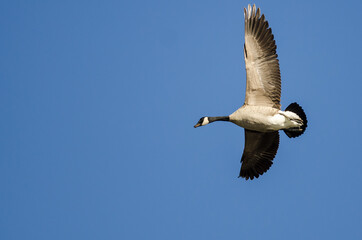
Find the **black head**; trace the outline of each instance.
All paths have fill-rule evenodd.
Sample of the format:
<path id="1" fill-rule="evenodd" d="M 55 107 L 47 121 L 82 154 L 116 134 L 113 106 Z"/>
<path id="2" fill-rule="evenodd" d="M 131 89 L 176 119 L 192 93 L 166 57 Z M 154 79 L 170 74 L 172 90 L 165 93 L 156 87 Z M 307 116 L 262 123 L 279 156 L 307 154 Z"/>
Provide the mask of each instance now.
<path id="1" fill-rule="evenodd" d="M 207 125 L 209 122 L 208 117 L 202 117 L 194 127 L 194 128 L 198 128 L 196 127 Z"/>

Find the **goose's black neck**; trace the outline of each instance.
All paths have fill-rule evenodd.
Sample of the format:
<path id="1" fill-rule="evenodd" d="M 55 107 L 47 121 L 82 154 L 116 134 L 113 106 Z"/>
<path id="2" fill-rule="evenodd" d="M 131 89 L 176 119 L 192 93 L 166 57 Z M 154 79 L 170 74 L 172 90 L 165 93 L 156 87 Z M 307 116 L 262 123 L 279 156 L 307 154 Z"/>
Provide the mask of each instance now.
<path id="1" fill-rule="evenodd" d="M 222 116 L 218 117 L 208 117 L 208 119 L 210 123 L 216 121 L 230 121 L 230 120 L 229 116 Z"/>

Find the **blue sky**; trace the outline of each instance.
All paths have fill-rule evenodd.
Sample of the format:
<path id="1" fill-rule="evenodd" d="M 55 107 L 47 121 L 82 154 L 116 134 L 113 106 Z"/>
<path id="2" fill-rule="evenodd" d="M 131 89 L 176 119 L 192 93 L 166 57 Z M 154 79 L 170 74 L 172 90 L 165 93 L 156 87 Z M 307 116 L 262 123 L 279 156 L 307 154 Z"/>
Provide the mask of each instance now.
<path id="1" fill-rule="evenodd" d="M 242 48 L 244 35 L 243 8 L 250 2 L 240 1 L 159 1 L 1 1 L 0 6 L 0 44 L 1 48 L 0 73 L 0 239 L 283 239 L 362 239 L 362 212 L 361 109 L 362 98 L 361 37 L 361 1 L 261 1 L 255 2 L 266 16 L 276 39 L 282 78 L 282 108 L 295 100 L 305 109 L 310 123 L 306 133 L 298 139 L 290 139 L 282 132 L 280 147 L 271 169 L 259 179 L 248 181 L 237 178 L 244 144 L 244 130 L 230 123 L 216 123 L 196 130 L 192 127 L 202 116 L 228 115 L 243 104 L 245 91 L 245 71 Z"/>

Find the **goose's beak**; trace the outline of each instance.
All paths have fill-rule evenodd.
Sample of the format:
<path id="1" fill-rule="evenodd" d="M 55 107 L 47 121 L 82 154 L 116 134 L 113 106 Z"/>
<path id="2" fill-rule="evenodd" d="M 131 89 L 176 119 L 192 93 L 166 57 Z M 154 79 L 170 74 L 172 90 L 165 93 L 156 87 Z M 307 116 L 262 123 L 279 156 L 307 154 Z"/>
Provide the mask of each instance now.
<path id="1" fill-rule="evenodd" d="M 202 125 L 199 123 L 198 123 L 193 127 L 196 128 L 200 126 Z"/>

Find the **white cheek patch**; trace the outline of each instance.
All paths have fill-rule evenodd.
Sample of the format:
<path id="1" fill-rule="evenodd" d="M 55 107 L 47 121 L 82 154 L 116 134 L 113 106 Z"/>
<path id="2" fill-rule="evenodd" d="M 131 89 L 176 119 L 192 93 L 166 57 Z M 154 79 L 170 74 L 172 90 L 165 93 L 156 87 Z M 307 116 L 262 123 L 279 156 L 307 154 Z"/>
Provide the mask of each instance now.
<path id="1" fill-rule="evenodd" d="M 206 116 L 203 120 L 202 125 L 203 126 L 209 124 L 208 116 L 207 118 Z"/>

